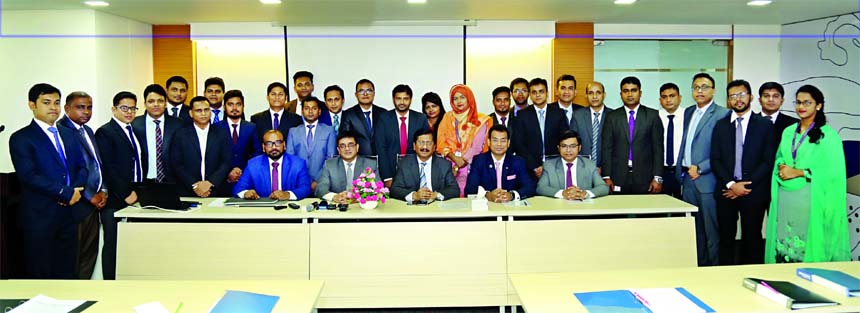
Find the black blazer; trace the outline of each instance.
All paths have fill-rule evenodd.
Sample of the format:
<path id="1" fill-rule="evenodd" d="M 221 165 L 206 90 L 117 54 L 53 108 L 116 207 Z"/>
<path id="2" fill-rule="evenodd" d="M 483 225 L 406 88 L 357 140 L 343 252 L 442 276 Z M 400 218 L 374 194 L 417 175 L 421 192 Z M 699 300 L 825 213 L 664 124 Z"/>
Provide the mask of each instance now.
<path id="1" fill-rule="evenodd" d="M 632 143 L 633 156 L 633 164 L 632 173 L 628 173 L 628 163 L 629 133 L 628 120 L 629 116 L 628 109 L 624 106 L 606 113 L 606 119 L 602 130 L 601 157 L 603 159 L 602 176 L 611 178 L 615 184 L 621 185 L 627 182 L 639 185 L 647 185 L 657 176 L 662 176 L 664 158 L 663 127 L 657 111 L 640 104 L 637 112 Z M 632 180 L 628 180 L 628 174 L 632 174 Z"/>
<path id="2" fill-rule="evenodd" d="M 759 203 L 769 202 L 770 198 L 770 188 L 772 173 L 777 145 L 776 141 L 775 128 L 768 119 L 757 114 L 747 114 L 749 120 L 744 141 L 741 167 L 742 171 L 741 181 L 749 181 L 753 183 L 747 187 L 753 191 L 748 196 L 740 198 Z M 715 197 L 722 198 L 722 191 L 726 189 L 726 184 L 734 179 L 736 128 L 731 122 L 731 114 L 718 120 L 715 125 L 711 145 L 711 168 L 717 179 L 714 193 Z"/>
<path id="3" fill-rule="evenodd" d="M 262 141 L 263 135 L 268 131 L 273 129 L 272 116 L 267 108 L 266 110 L 256 113 L 251 116 L 251 122 L 255 124 L 256 130 L 256 135 L 259 140 Z M 302 117 L 285 109 L 281 111 L 279 125 L 278 129 L 283 135 L 286 141 L 289 131 L 289 129 L 303 124 L 303 120 Z"/>
<path id="4" fill-rule="evenodd" d="M 174 135 L 180 128 L 184 127 L 181 120 L 173 117 L 165 113 L 163 116 L 163 122 L 162 129 L 163 133 L 162 160 L 165 177 L 165 182 L 171 182 L 175 180 L 170 169 L 169 161 L 170 159 L 170 148 Z M 143 151 L 147 151 L 147 155 L 152 154 L 156 154 L 155 147 L 148 147 L 146 136 L 147 126 L 153 126 L 151 125 L 146 125 L 146 114 L 134 118 L 131 124 L 136 137 L 140 139 L 140 146 Z M 144 171 L 143 175 L 145 179 L 147 174 Z M 156 166 L 154 163 L 152 166 Z"/>
<path id="5" fill-rule="evenodd" d="M 124 200 L 131 194 L 135 174 L 134 151 L 129 140 L 126 130 L 120 127 L 118 123 L 111 119 L 97 130 L 95 135 L 103 161 L 102 165 L 104 181 L 109 191 L 106 208 L 115 209 L 120 209 L 127 206 Z M 148 168 L 148 157 L 145 149 L 141 149 L 141 174 L 144 178 Z M 135 138 L 139 143 L 146 140 L 141 138 L 135 133 Z"/>
<path id="6" fill-rule="evenodd" d="M 512 109 L 508 114 L 506 121 L 507 125 L 505 126 L 509 129 L 508 130 L 510 134 L 515 123 L 516 118 L 513 114 Z M 495 112 L 492 113 L 488 115 L 493 118 L 493 125 L 502 125 L 501 121 Z M 512 136 L 509 136 L 510 139 L 512 139 Z"/>
<path id="7" fill-rule="evenodd" d="M 378 120 L 377 126 L 373 126 L 376 130 L 376 137 L 373 143 L 378 156 L 379 175 L 383 179 L 393 178 L 396 170 L 397 160 L 397 156 L 400 152 L 400 123 L 399 116 L 396 111 L 393 109 L 382 114 Z M 408 115 L 407 135 L 406 154 L 414 154 L 413 141 L 414 135 L 417 131 L 428 129 L 429 125 L 424 114 L 413 110 L 409 110 Z"/>
<path id="8" fill-rule="evenodd" d="M 190 115 L 190 106 L 183 104 L 178 111 L 176 116 L 173 115 L 172 107 L 169 103 L 166 107 L 165 115 L 168 115 L 172 117 L 178 118 L 182 123 L 182 125 L 187 125 L 193 123 L 192 119 Z"/>
<path id="9" fill-rule="evenodd" d="M 340 130 L 349 130 L 354 132 L 358 135 L 357 142 L 360 146 L 358 154 L 365 156 L 377 155 L 376 148 L 372 141 L 376 132 L 371 129 L 367 129 L 365 116 L 359 104 L 357 104 L 342 112 Z M 372 105 L 371 113 L 372 127 L 376 128 L 380 121 L 381 116 L 386 110 L 376 105 Z"/>
<path id="10" fill-rule="evenodd" d="M 515 154 L 521 157 L 525 160 L 527 169 L 531 171 L 542 165 L 543 160 L 543 156 L 559 155 L 558 146 L 560 133 L 569 129 L 568 122 L 562 110 L 548 106 L 546 108 L 544 139 L 543 150 L 541 146 L 542 142 L 537 138 L 541 138 L 541 133 L 538 116 L 536 109 L 533 105 L 526 108 L 527 109 L 520 110 L 515 120 L 512 144 Z"/>
<path id="11" fill-rule="evenodd" d="M 776 122 L 772 124 L 775 128 L 775 132 L 776 140 L 781 140 L 782 133 L 785 129 L 799 122 L 799 119 L 789 116 L 782 112 L 777 116 Z M 778 142 L 777 145 L 778 147 Z"/>
<path id="12" fill-rule="evenodd" d="M 396 199 L 405 200 L 406 196 L 413 192 L 418 190 L 420 186 L 420 177 L 418 160 L 414 154 L 401 159 L 390 190 L 390 196 Z M 443 195 L 445 200 L 459 197 L 460 193 L 459 186 L 454 177 L 452 171 L 451 162 L 443 158 L 433 155 L 431 158 L 431 184 L 432 190 Z"/>
<path id="13" fill-rule="evenodd" d="M 575 112 L 586 107 L 575 103 L 571 103 L 572 111 L 571 118 L 569 119 L 568 120 L 566 114 L 564 114 L 566 121 L 567 119 L 569 129 L 574 130 L 576 127 L 576 122 L 574 118 L 573 117 Z M 547 106 L 559 109 L 560 110 L 564 111 L 561 107 L 557 101 L 556 102 L 548 103 Z"/>
<path id="14" fill-rule="evenodd" d="M 170 162 L 180 189 L 180 196 L 196 196 L 191 185 L 199 181 L 206 180 L 213 184 L 213 196 L 218 196 L 222 190 L 226 190 L 223 185 L 226 184 L 226 179 L 231 169 L 231 142 L 223 129 L 210 125 L 206 144 L 205 177 L 201 177 L 200 169 L 201 161 L 201 153 L 195 128 L 194 124 L 183 127 L 176 132 L 171 148 L 172 150 Z"/>

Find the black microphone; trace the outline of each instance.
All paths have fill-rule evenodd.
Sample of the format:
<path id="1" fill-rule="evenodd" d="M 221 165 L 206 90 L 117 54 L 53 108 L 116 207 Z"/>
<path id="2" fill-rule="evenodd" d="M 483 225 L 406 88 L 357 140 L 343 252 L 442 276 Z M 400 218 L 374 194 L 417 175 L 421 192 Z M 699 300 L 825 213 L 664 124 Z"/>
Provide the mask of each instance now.
<path id="1" fill-rule="evenodd" d="M 0 132 L 3 132 L 5 129 L 5 125 L 0 125 Z"/>

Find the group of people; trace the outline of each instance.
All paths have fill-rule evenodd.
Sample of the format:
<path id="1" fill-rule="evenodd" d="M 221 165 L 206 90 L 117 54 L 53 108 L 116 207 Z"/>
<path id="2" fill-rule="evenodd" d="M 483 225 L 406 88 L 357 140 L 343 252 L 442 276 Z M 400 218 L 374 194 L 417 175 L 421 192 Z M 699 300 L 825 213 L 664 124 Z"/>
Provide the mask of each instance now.
<path id="1" fill-rule="evenodd" d="M 641 82 L 634 76 L 620 80 L 622 108 L 607 108 L 603 83 L 592 81 L 585 86 L 586 105 L 574 103 L 578 83 L 572 75 L 561 75 L 551 90 L 546 79 L 517 79 L 492 91 L 494 113 L 479 113 L 474 94 L 467 85 L 454 85 L 448 94 L 449 112 L 439 95 L 431 91 L 421 96 L 421 112 L 412 109 L 413 90 L 405 83 L 392 88 L 392 111 L 376 105 L 374 82 L 364 78 L 355 84 L 356 105 L 344 110 L 345 91 L 337 85 L 326 86 L 321 99 L 314 96 L 314 74 L 302 70 L 292 77 L 297 99 L 288 102 L 287 85 L 274 81 L 266 89 L 269 108 L 245 118 L 243 92 L 226 89 L 224 80 L 215 77 L 204 80 L 204 96 L 193 97 L 186 105 L 188 82 L 178 75 L 168 79 L 165 85 L 149 84 L 140 96 L 124 91 L 114 95 L 111 120 L 94 130 L 88 124 L 94 110 L 92 97 L 81 91 L 69 93 L 61 104 L 61 91 L 48 84 L 34 84 L 27 97 L 35 119 L 10 137 L 11 160 L 21 181 L 24 199 L 18 220 L 23 234 L 28 278 L 89 278 L 97 256 L 99 223 L 105 230 L 102 263 L 104 279 L 115 279 L 117 221 L 113 213 L 138 201 L 134 185 L 145 180 L 174 183 L 183 196 L 294 200 L 313 196 L 337 203 L 352 203 L 351 182 L 368 167 L 389 187 L 391 197 L 411 203 L 425 203 L 476 194 L 494 202 L 512 201 L 537 195 L 568 200 L 582 200 L 612 194 L 668 194 L 697 206 L 696 237 L 700 265 L 733 264 L 738 256 L 743 263 L 847 260 L 850 256 L 845 211 L 845 163 L 838 134 L 826 124 L 823 93 L 810 84 L 797 89 L 795 107 L 799 120 L 780 112 L 785 90 L 777 82 L 764 83 L 758 90 L 762 113 L 750 112 L 754 93 L 747 81 L 735 80 L 726 86 L 728 105 L 714 104 L 713 96 L 717 87 L 713 78 L 704 72 L 693 76 L 691 88 L 695 104 L 679 112 L 683 92 L 674 82 L 659 87 L 660 110 L 641 105 Z M 742 252 L 736 257 L 733 247 L 739 215 L 742 233 Z M 761 224 L 768 209 L 767 242 L 762 247 Z M 138 116 L 138 102 L 143 102 L 145 113 Z M 559 101 L 546 103 L 551 91 Z"/>

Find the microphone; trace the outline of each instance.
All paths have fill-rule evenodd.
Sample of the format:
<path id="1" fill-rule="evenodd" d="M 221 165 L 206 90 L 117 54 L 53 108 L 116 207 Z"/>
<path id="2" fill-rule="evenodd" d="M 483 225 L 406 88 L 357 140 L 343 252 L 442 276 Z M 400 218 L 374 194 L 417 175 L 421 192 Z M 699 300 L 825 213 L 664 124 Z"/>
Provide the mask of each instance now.
<path id="1" fill-rule="evenodd" d="M 4 131 L 5 129 L 5 125 L 0 125 L 0 133 Z"/>

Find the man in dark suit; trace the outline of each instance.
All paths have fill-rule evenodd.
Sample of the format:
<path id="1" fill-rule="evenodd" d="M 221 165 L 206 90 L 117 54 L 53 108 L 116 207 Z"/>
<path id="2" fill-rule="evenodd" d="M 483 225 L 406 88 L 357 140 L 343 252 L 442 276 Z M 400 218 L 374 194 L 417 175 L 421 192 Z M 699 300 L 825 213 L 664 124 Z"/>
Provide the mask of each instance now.
<path id="1" fill-rule="evenodd" d="M 230 144 L 231 140 L 223 130 L 210 126 L 210 107 L 206 105 L 205 98 L 197 96 L 191 100 L 191 113 L 193 124 L 185 126 L 176 133 L 171 147 L 170 164 L 175 174 L 178 187 L 182 196 L 200 197 L 221 196 L 220 192 L 224 190 L 227 176 L 230 171 Z"/>
<path id="2" fill-rule="evenodd" d="M 528 107 L 529 91 L 529 81 L 521 77 L 517 77 L 511 81 L 509 88 L 511 91 L 511 96 L 514 104 L 511 111 L 512 111 L 514 117 L 518 116 L 520 110 L 522 110 Z"/>
<path id="3" fill-rule="evenodd" d="M 232 190 L 242 173 L 249 159 L 262 153 L 261 148 L 260 141 L 257 137 L 256 129 L 256 125 L 250 122 L 244 120 L 244 96 L 240 90 L 231 90 L 226 93 L 224 98 L 225 102 L 224 106 L 227 118 L 223 121 L 213 126 L 219 129 L 223 129 L 230 139 L 231 154 L 230 169 L 226 183 L 221 193 L 223 195 L 231 194 Z"/>
<path id="4" fill-rule="evenodd" d="M 292 76 L 293 80 L 294 91 L 296 92 L 296 98 L 288 102 L 285 107 L 285 111 L 301 115 L 302 110 L 302 100 L 311 96 L 314 90 L 313 75 L 311 72 L 305 71 L 298 71 Z"/>
<path id="5" fill-rule="evenodd" d="M 165 114 L 167 93 L 162 86 L 155 84 L 151 84 L 146 87 L 143 94 L 146 114 L 136 117 L 131 124 L 137 137 L 141 138 L 140 147 L 148 156 L 147 162 L 152 165 L 144 175 L 145 179 L 151 179 L 161 182 L 169 182 L 174 180 L 168 163 L 170 159 L 170 149 L 174 134 L 182 127 L 182 122 L 178 119 Z"/>
<path id="6" fill-rule="evenodd" d="M 492 94 L 493 100 L 494 112 L 489 115 L 493 118 L 493 125 L 504 125 L 508 130 L 508 134 L 511 134 L 511 131 L 514 124 L 514 117 L 511 113 L 511 93 L 510 88 L 503 86 L 499 86 L 493 90 Z M 509 139 L 513 137 L 510 135 Z"/>
<path id="7" fill-rule="evenodd" d="M 561 157 L 549 159 L 545 162 L 545 171 L 537 185 L 537 194 L 544 196 L 568 200 L 582 200 L 604 196 L 609 193 L 609 189 L 599 174 L 595 163 L 589 159 L 577 157 L 581 147 L 579 143 L 579 134 L 566 129 L 560 136 L 559 149 Z"/>
<path id="8" fill-rule="evenodd" d="M 736 265 L 734 246 L 738 215 L 740 213 L 742 233 L 740 255 L 741 264 L 763 263 L 764 249 L 761 233 L 765 210 L 770 202 L 770 186 L 776 148 L 774 137 L 774 127 L 767 119 L 757 114 L 751 114 L 751 105 L 752 97 L 749 83 L 743 80 L 735 80 L 727 85 L 727 97 L 732 113 L 716 122 L 711 143 L 711 167 L 716 177 L 716 195 L 718 222 L 720 228 L 719 255 L 719 265 Z"/>
<path id="9" fill-rule="evenodd" d="M 347 203 L 351 202 L 352 181 L 368 168 L 377 174 L 377 162 L 369 158 L 357 155 L 358 145 L 356 141 L 356 135 L 349 131 L 343 131 L 338 134 L 337 139 L 337 148 L 339 156 L 325 161 L 319 181 L 313 194 L 319 198 L 337 203 Z"/>
<path id="10" fill-rule="evenodd" d="M 184 125 L 190 124 L 191 122 L 189 111 L 189 106 L 185 105 L 185 101 L 187 100 L 187 96 L 188 82 L 183 76 L 172 76 L 167 80 L 165 85 L 167 90 L 167 114 L 173 117 L 180 119 Z"/>
<path id="11" fill-rule="evenodd" d="M 451 163 L 445 159 L 434 155 L 436 141 L 430 129 L 422 129 L 414 134 L 413 143 L 416 157 L 408 157 L 401 159 L 390 190 L 391 197 L 403 200 L 410 203 L 421 202 L 427 203 L 436 200 L 442 200 L 459 197 L 460 192 L 459 187 L 453 175 Z"/>
<path id="12" fill-rule="evenodd" d="M 321 112 L 320 122 L 329 125 L 331 125 L 336 134 L 338 134 L 342 124 L 343 116 L 344 92 L 342 88 L 337 85 L 327 86 L 324 91 L 325 109 Z"/>
<path id="13" fill-rule="evenodd" d="M 107 190 L 102 175 L 101 158 L 93 130 L 85 124 L 91 119 L 93 106 L 91 96 L 84 92 L 77 91 L 69 94 L 66 98 L 64 109 L 67 115 L 59 120 L 59 124 L 75 131 L 77 140 L 85 162 L 88 174 L 85 187 L 82 194 L 83 198 L 75 207 L 75 214 L 80 221 L 78 225 L 78 247 L 77 278 L 84 279 L 91 279 L 99 251 L 99 218 L 98 211 L 106 206 L 107 196 Z"/>
<path id="14" fill-rule="evenodd" d="M 529 88 L 533 105 L 521 110 L 517 116 L 513 134 L 514 152 L 525 160 L 527 168 L 531 171 L 533 178 L 539 179 L 543 170 L 542 163 L 546 157 L 558 155 L 557 145 L 552 144 L 558 142 L 559 134 L 569 127 L 563 111 L 557 108 L 548 107 L 546 103 L 547 95 L 547 84 L 545 79 L 535 78 L 529 84 Z"/>
<path id="15" fill-rule="evenodd" d="M 685 120 L 683 110 L 678 112 L 682 99 L 679 87 L 672 82 L 663 84 L 660 88 L 659 99 L 662 109 L 659 110 L 660 119 L 664 129 L 663 138 L 664 136 L 664 181 L 662 192 L 675 198 L 682 199 L 681 186 L 676 175 L 676 165 L 680 152 Z"/>
<path id="16" fill-rule="evenodd" d="M 569 127 L 572 130 L 576 128 L 575 121 L 573 114 L 574 112 L 584 108 L 584 106 L 574 103 L 573 101 L 577 93 L 577 83 L 575 77 L 569 74 L 563 74 L 556 81 L 555 93 L 558 100 L 555 102 L 549 103 L 548 106 L 561 109 L 565 113 L 565 117 Z"/>
<path id="17" fill-rule="evenodd" d="M 574 121 L 572 130 L 576 132 L 580 135 L 580 155 L 588 155 L 591 160 L 595 162 L 598 168 L 598 172 L 601 172 L 602 162 L 600 155 L 602 134 L 607 114 L 613 110 L 605 106 L 604 102 L 605 96 L 604 87 L 602 83 L 594 81 L 586 84 L 586 98 L 590 109 L 578 110 L 573 112 Z"/>
<path id="18" fill-rule="evenodd" d="M 775 140 L 777 140 L 777 145 L 778 147 L 784 129 L 799 122 L 798 119 L 780 112 L 780 108 L 784 101 L 784 89 L 781 84 L 774 82 L 766 82 L 759 87 L 759 99 L 761 106 L 761 111 L 760 115 L 772 123 L 775 127 Z"/>
<path id="19" fill-rule="evenodd" d="M 104 279 L 115 279 L 117 232 L 117 225 L 118 219 L 113 216 L 115 212 L 137 202 L 137 196 L 132 187 L 133 183 L 142 181 L 148 168 L 146 150 L 141 149 L 141 142 L 146 139 L 139 137 L 133 132 L 131 124 L 137 110 L 137 97 L 130 92 L 124 91 L 116 94 L 113 99 L 112 119 L 100 127 L 96 132 L 96 140 L 102 159 L 103 175 L 109 194 L 105 208 L 101 210 L 100 216 L 104 232 L 102 254 L 102 267 Z"/>
<path id="20" fill-rule="evenodd" d="M 620 85 L 623 107 L 612 111 L 607 114 L 602 135 L 602 147 L 601 156 L 603 160 L 602 175 L 610 191 L 623 194 L 633 194 L 660 193 L 662 185 L 663 151 L 663 128 L 656 110 L 641 105 L 641 84 L 638 78 L 630 76 L 622 79 Z"/>
<path id="21" fill-rule="evenodd" d="M 413 94 L 410 86 L 401 84 L 396 86 L 392 91 L 392 97 L 395 108 L 380 115 L 376 128 L 376 134 L 374 142 L 379 164 L 379 175 L 385 183 L 386 187 L 390 187 L 396 170 L 397 160 L 409 154 L 415 153 L 411 143 L 416 132 L 428 128 L 428 123 L 424 114 L 410 109 Z"/>
<path id="22" fill-rule="evenodd" d="M 490 151 L 477 155 L 473 159 L 471 170 L 468 175 L 467 182 L 464 190 L 464 194 L 474 194 L 484 195 L 487 200 L 494 202 L 505 202 L 528 198 L 535 194 L 536 185 L 525 165 L 525 161 L 519 157 L 508 153 L 510 142 L 508 129 L 504 125 L 494 124 L 489 131 Z M 483 194 L 479 190 L 479 186 L 487 192 Z"/>
<path id="23" fill-rule="evenodd" d="M 257 113 L 251 116 L 251 122 L 256 125 L 257 138 L 262 139 L 263 134 L 269 130 L 278 130 L 284 134 L 288 133 L 289 129 L 302 124 L 303 122 L 300 116 L 284 108 L 286 96 L 286 86 L 279 82 L 272 82 L 267 88 L 267 100 L 269 104 L 269 109 Z"/>
<path id="24" fill-rule="evenodd" d="M 212 124 L 216 124 L 224 119 L 223 98 L 224 92 L 226 89 L 224 80 L 218 77 L 210 77 L 205 80 L 204 85 L 204 95 L 210 103 L 210 116 L 211 114 L 210 123 Z"/>
<path id="25" fill-rule="evenodd" d="M 357 82 L 355 95 L 358 100 L 358 104 L 345 111 L 343 115 L 343 120 L 341 126 L 341 130 L 348 130 L 354 132 L 358 137 L 357 139 L 360 146 L 359 155 L 368 156 L 377 155 L 376 148 L 372 141 L 375 133 L 374 129 L 381 116 L 386 110 L 378 106 L 373 103 L 375 96 L 375 86 L 369 79 L 362 79 Z"/>
<path id="26" fill-rule="evenodd" d="M 21 184 L 22 201 L 18 215 L 18 225 L 22 231 L 26 278 L 43 279 L 71 279 L 76 277 L 75 273 L 77 249 L 77 226 L 79 221 L 75 217 L 74 210 L 68 207 L 78 205 L 87 179 L 87 169 L 73 130 L 55 124 L 60 115 L 60 90 L 48 84 L 36 84 L 29 90 L 28 105 L 34 117 L 30 124 L 12 134 L 9 143 L 11 160 Z"/>
<path id="27" fill-rule="evenodd" d="M 233 190 L 235 196 L 246 199 L 257 199 L 264 197 L 280 200 L 300 200 L 311 195 L 311 179 L 305 161 L 300 158 L 284 153 L 285 141 L 282 133 L 276 130 L 270 130 L 264 134 L 262 146 L 265 154 L 257 156 L 251 159 Z"/>

